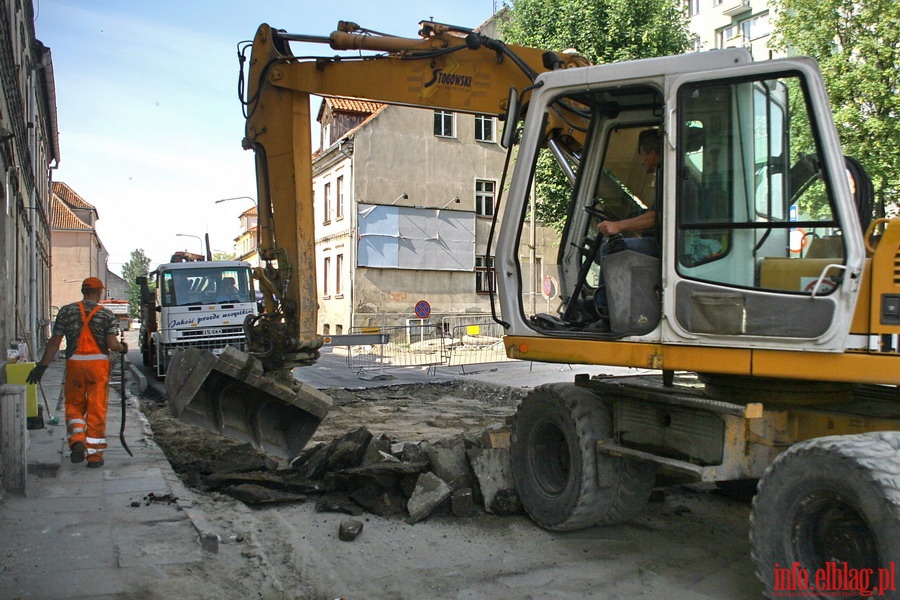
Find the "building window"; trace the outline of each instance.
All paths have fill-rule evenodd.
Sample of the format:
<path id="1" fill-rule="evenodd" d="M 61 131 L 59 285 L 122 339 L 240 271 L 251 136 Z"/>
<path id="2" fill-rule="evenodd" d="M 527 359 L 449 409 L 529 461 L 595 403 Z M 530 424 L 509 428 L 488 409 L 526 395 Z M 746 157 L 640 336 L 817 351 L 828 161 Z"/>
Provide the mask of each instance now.
<path id="1" fill-rule="evenodd" d="M 740 43 L 741 29 L 736 25 L 732 25 L 723 29 L 718 32 L 718 48 L 721 49 L 732 47 Z"/>
<path id="2" fill-rule="evenodd" d="M 476 180 L 475 187 L 475 211 L 477 215 L 488 216 L 493 216 L 494 212 L 494 200 L 495 182 L 487 180 Z"/>
<path id="3" fill-rule="evenodd" d="M 483 142 L 495 142 L 495 135 L 494 118 L 489 115 L 475 115 L 475 140 Z"/>
<path id="4" fill-rule="evenodd" d="M 336 296 L 340 296 L 343 292 L 342 287 L 343 259 L 343 254 L 338 254 L 335 258 L 335 283 L 334 287 Z"/>
<path id="5" fill-rule="evenodd" d="M 496 283 L 494 265 L 494 256 L 476 256 L 475 271 L 475 283 L 476 293 L 483 294 L 487 294 L 492 290 L 496 290 Z"/>
<path id="6" fill-rule="evenodd" d="M 324 259 L 322 275 L 323 279 L 323 297 L 329 297 L 330 281 L 331 257 L 325 257 Z"/>
<path id="7" fill-rule="evenodd" d="M 336 184 L 336 196 L 335 200 L 336 204 L 336 219 L 341 220 L 344 216 L 344 196 L 343 187 L 344 178 L 342 174 L 341 176 L 337 177 Z"/>
<path id="8" fill-rule="evenodd" d="M 329 223 L 331 220 L 331 213 L 332 209 L 331 202 L 331 182 L 324 184 L 323 201 L 323 205 L 324 223 Z"/>
<path id="9" fill-rule="evenodd" d="M 768 36 L 771 32 L 768 20 L 768 13 L 764 13 L 743 21 L 740 25 L 742 38 L 745 43 L 762 37 Z"/>
<path id="10" fill-rule="evenodd" d="M 688 16 L 691 17 L 696 16 L 700 11 L 700 0 L 685 0 L 688 12 Z"/>
<path id="11" fill-rule="evenodd" d="M 434 113 L 434 135 L 440 137 L 455 137 L 455 114 L 450 111 L 436 110 Z"/>

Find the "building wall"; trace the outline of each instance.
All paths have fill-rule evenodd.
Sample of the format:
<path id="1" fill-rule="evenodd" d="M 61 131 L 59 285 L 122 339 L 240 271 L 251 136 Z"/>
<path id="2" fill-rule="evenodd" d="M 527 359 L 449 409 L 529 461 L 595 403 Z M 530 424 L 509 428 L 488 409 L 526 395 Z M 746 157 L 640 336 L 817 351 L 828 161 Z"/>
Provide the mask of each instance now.
<path id="1" fill-rule="evenodd" d="M 95 233 L 91 230 L 53 230 L 53 269 L 52 290 L 53 305 L 56 310 L 69 303 L 81 300 L 81 284 L 86 277 L 101 277 L 100 266 L 99 246 Z M 103 276 L 107 275 L 104 268 Z"/>
<path id="2" fill-rule="evenodd" d="M 690 15 L 690 28 L 696 37 L 695 50 L 707 50 L 737 47 L 748 48 L 756 61 L 779 57 L 771 49 L 769 45 L 776 15 L 769 7 L 765 0 L 686 0 L 686 5 Z"/>
<path id="3" fill-rule="evenodd" d="M 475 140 L 475 116 L 455 113 L 455 135 L 451 138 L 434 136 L 434 110 L 387 106 L 351 134 L 352 140 L 325 150 L 315 158 L 314 172 L 320 333 L 348 332 L 351 327 L 387 324 L 402 324 L 415 317 L 414 307 L 419 300 L 426 300 L 432 306 L 432 322 L 447 314 L 490 313 L 489 295 L 476 292 L 476 275 L 474 271 L 423 270 L 357 267 L 358 204 L 362 203 L 475 212 L 476 180 L 492 181 L 497 194 L 506 151 L 495 141 L 483 142 Z M 538 227 L 536 257 L 552 256 L 551 262 L 555 263 L 557 235 L 550 228 Z M 474 255 L 485 256 L 491 220 L 490 216 L 475 216 Z M 343 179 L 343 216 L 338 214 L 337 180 Z M 338 264 L 342 265 L 340 294 L 336 288 Z M 326 184 L 329 188 L 329 213 L 325 214 Z M 499 139 L 499 124 L 494 121 L 495 139 Z M 539 282 L 544 273 L 536 273 L 535 277 Z"/>
<path id="4" fill-rule="evenodd" d="M 50 294 L 49 279 L 50 252 L 49 199 L 50 168 L 59 156 L 52 60 L 49 50 L 35 38 L 33 2 L 4 0 L 0 2 L 0 254 L 0 343 L 5 348 L 16 338 L 26 339 L 36 353 L 48 335 Z"/>

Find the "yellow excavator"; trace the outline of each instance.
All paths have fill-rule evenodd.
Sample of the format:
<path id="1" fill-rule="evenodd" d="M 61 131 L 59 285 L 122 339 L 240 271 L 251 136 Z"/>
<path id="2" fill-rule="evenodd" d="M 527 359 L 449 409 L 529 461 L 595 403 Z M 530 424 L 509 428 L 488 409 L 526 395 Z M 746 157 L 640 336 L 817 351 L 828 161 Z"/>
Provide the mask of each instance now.
<path id="1" fill-rule="evenodd" d="M 258 181 L 260 254 L 266 266 L 256 271 L 267 309 L 245 323 L 249 354 L 227 351 L 218 357 L 189 350 L 175 355 L 167 383 L 170 406 L 180 417 L 286 457 L 299 452 L 328 410 L 328 397 L 291 379 L 290 368 L 314 363 L 323 343 L 345 343 L 317 335 L 309 95 L 346 97 L 408 106 L 492 115 L 505 119 L 503 143 L 511 153 L 488 254 L 495 255 L 496 284 L 491 300 L 508 356 L 528 361 L 637 367 L 653 374 L 630 377 L 585 377 L 538 387 L 523 400 L 514 418 L 510 451 L 514 478 L 523 507 L 540 526 L 564 531 L 629 519 L 643 507 L 659 473 L 726 486 L 758 481 L 751 517 L 751 548 L 757 574 L 770 597 L 801 592 L 813 597 L 837 594 L 819 574 L 839 571 L 864 576 L 875 596 L 896 597 L 895 564 L 900 551 L 900 218 L 872 219 L 872 184 L 857 161 L 843 156 L 818 66 L 804 57 L 755 62 L 744 50 L 728 50 L 592 66 L 579 56 L 507 45 L 466 28 L 422 21 L 418 39 L 383 35 L 343 21 L 329 37 L 295 35 L 263 25 L 257 31 L 241 89 L 246 118 L 245 147 L 255 151 Z M 543 313 L 532 299 L 542 290 L 528 251 L 536 167 L 540 153 L 549 153 L 571 191 L 556 264 L 542 266 L 558 280 L 559 307 Z M 334 50 L 360 50 L 354 57 L 298 58 L 289 47 L 295 42 L 328 44 Z"/>

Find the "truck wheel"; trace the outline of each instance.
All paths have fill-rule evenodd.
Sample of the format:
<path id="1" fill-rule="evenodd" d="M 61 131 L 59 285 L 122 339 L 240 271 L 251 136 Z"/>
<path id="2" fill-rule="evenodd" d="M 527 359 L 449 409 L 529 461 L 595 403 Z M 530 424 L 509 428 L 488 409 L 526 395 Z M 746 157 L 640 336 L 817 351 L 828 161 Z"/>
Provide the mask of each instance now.
<path id="1" fill-rule="evenodd" d="M 810 597 L 832 597 L 837 593 L 852 591 L 858 594 L 864 568 L 868 588 L 894 589 L 895 562 L 900 558 L 900 432 L 879 432 L 866 434 L 823 437 L 800 442 L 782 453 L 767 470 L 760 483 L 750 516 L 750 543 L 757 576 L 763 583 L 768 598 L 798 591 L 805 585 Z M 855 572 L 855 583 L 844 581 Z M 821 572 L 822 581 L 816 581 Z"/>
<path id="2" fill-rule="evenodd" d="M 655 468 L 653 464 L 598 454 L 596 447 L 597 441 L 609 438 L 612 432 L 612 421 L 609 408 L 595 393 L 568 383 L 541 385 L 528 394 L 519 407 L 512 426 L 511 457 L 513 475 L 518 493 L 523 506 L 536 523 L 549 530 L 570 530 L 625 520 L 642 509 L 653 487 Z"/>

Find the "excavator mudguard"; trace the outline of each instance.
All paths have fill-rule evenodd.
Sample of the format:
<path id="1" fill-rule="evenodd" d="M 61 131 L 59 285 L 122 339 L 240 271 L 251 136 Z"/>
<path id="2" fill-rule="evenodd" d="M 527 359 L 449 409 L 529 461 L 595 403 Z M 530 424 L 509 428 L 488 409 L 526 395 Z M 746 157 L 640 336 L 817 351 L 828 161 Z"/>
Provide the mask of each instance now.
<path id="1" fill-rule="evenodd" d="M 261 363 L 256 359 L 232 347 L 227 347 L 219 357 L 208 351 L 195 348 L 185 348 L 175 353 L 166 375 L 166 395 L 170 412 L 180 420 L 227 437 L 248 443 L 260 450 L 282 458 L 294 458 L 312 437 L 321 421 L 327 414 L 332 404 L 331 397 L 308 385 L 292 379 L 283 381 L 264 373 Z"/>

